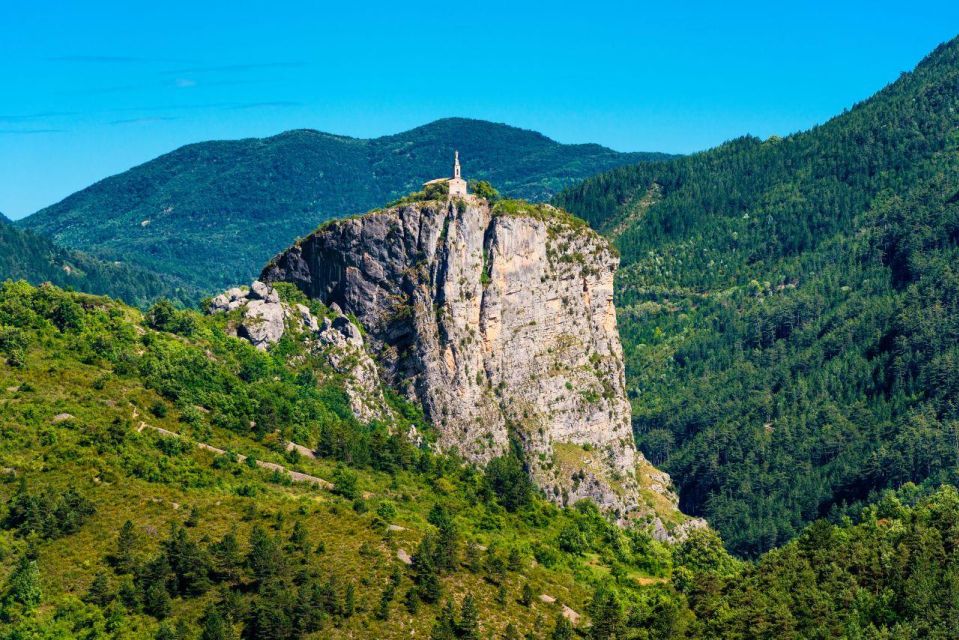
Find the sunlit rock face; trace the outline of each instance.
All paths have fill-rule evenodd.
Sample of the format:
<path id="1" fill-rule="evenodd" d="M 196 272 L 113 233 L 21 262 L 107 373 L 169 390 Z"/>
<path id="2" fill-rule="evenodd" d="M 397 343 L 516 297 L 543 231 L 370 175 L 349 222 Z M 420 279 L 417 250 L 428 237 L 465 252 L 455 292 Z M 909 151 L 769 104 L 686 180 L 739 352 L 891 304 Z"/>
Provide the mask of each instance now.
<path id="1" fill-rule="evenodd" d="M 607 241 L 574 218 L 551 207 L 528 205 L 501 211 L 471 196 L 452 200 L 414 203 L 327 224 L 274 259 L 261 274 L 263 282 L 291 281 L 308 295 L 356 317 L 369 333 L 369 346 L 390 384 L 420 404 L 437 429 L 440 447 L 480 464 L 504 453 L 512 440 L 522 446 L 531 476 L 553 501 L 566 505 L 585 497 L 622 516 L 651 512 L 641 497 L 641 486 L 654 485 L 673 502 L 666 474 L 644 485 L 636 467 L 651 468 L 634 446 L 630 424 L 630 407 L 625 395 L 624 368 L 613 300 L 613 276 L 619 260 Z"/>

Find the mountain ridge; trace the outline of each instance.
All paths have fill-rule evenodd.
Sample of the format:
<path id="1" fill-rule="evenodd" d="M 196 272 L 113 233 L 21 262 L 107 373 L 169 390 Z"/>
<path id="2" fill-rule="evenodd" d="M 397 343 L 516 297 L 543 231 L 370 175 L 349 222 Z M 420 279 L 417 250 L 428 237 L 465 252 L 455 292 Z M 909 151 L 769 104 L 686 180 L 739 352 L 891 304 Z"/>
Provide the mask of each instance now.
<path id="1" fill-rule="evenodd" d="M 448 117 L 399 134 L 370 139 L 354 138 L 305 129 L 287 131 L 268 138 L 200 142 L 187 145 L 88 187 L 14 224 L 53 238 L 57 243 L 172 274 L 208 291 L 250 280 L 263 263 L 285 246 L 329 218 L 368 210 L 419 188 L 424 180 L 448 174 L 454 148 L 461 152 L 465 175 L 472 179 L 489 179 L 508 195 L 545 200 L 573 181 L 620 164 L 671 157 L 665 154 L 619 153 L 597 145 L 562 145 L 536 132 L 484 121 Z"/>

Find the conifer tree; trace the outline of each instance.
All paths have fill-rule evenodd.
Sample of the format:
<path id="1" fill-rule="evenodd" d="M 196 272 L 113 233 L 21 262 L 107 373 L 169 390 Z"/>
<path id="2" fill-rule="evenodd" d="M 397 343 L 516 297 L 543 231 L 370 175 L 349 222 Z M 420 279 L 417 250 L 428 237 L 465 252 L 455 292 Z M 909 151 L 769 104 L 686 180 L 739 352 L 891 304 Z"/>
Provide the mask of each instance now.
<path id="1" fill-rule="evenodd" d="M 101 607 L 105 607 L 113 600 L 114 596 L 110 588 L 109 577 L 101 571 L 96 574 L 84 599 L 87 602 Z"/>
<path id="2" fill-rule="evenodd" d="M 480 640 L 480 634 L 478 616 L 478 611 L 474 600 L 471 594 L 467 594 L 463 601 L 459 621 L 457 625 L 457 636 L 463 640 Z"/>
<path id="3" fill-rule="evenodd" d="M 234 582 L 238 580 L 244 561 L 235 532 L 231 531 L 224 535 L 222 539 L 209 547 L 212 558 L 213 570 L 219 580 Z"/>
<path id="4" fill-rule="evenodd" d="M 136 558 L 137 538 L 134 525 L 130 520 L 126 520 L 121 527 L 117 540 L 117 549 L 115 554 L 112 559 L 112 563 L 114 568 L 118 574 L 123 574 L 132 573 L 136 565 Z"/>
<path id="5" fill-rule="evenodd" d="M 211 606 L 206 609 L 201 622 L 201 631 L 200 640 L 233 640 L 234 636 L 233 630 L 229 622 L 215 606 Z"/>
<path id="6" fill-rule="evenodd" d="M 611 640 L 619 637 L 623 626 L 622 606 L 613 591 L 597 591 L 590 606 L 590 612 L 592 619 L 589 636 L 593 640 Z"/>
<path id="7" fill-rule="evenodd" d="M 412 615 L 416 615 L 419 610 L 419 602 L 420 598 L 415 587 L 411 587 L 404 595 L 403 603 L 407 610 Z"/>
<path id="8" fill-rule="evenodd" d="M 39 572 L 36 561 L 23 554 L 19 559 L 16 567 L 8 579 L 5 599 L 7 604 L 12 603 L 19 604 L 27 610 L 32 610 L 40 604 L 42 597 Z"/>
<path id="9" fill-rule="evenodd" d="M 164 583 L 160 581 L 150 583 L 147 587 L 143 595 L 143 601 L 144 611 L 156 618 L 163 619 L 169 615 L 172 607 L 171 599 Z"/>
<path id="10" fill-rule="evenodd" d="M 442 588 L 435 564 L 436 546 L 433 534 L 427 534 L 422 540 L 412 560 L 412 564 L 418 593 L 425 602 L 430 603 L 438 601 L 442 593 Z"/>
<path id="11" fill-rule="evenodd" d="M 258 582 L 262 583 L 279 574 L 284 570 L 285 563 L 281 550 L 274 539 L 265 532 L 258 524 L 252 529 L 250 537 L 250 550 L 247 557 L 247 564 L 253 576 Z"/>
<path id="12" fill-rule="evenodd" d="M 347 618 L 351 617 L 355 611 L 355 585 L 351 582 L 346 585 L 343 603 L 343 616 Z"/>
<path id="13" fill-rule="evenodd" d="M 554 628 L 550 636 L 550 640 L 572 640 L 573 636 L 573 627 L 570 621 L 561 614 L 558 614 L 555 623 Z"/>
<path id="14" fill-rule="evenodd" d="M 527 581 L 523 586 L 521 593 L 520 603 L 524 606 L 528 607 L 531 606 L 534 598 L 534 594 L 530 585 Z"/>
<path id="15" fill-rule="evenodd" d="M 441 612 L 437 617 L 431 633 L 430 640 L 456 640 L 458 629 L 455 612 L 452 601 L 448 600 Z"/>

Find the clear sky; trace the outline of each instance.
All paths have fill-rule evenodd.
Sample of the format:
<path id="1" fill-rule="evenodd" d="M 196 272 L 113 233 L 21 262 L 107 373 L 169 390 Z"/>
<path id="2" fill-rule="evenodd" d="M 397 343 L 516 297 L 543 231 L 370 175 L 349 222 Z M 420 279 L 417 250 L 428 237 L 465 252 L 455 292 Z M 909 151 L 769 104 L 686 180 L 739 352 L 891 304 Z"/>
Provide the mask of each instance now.
<path id="1" fill-rule="evenodd" d="M 619 150 L 696 151 L 746 133 L 765 136 L 802 130 L 865 98 L 913 66 L 935 46 L 959 33 L 959 2 L 772 2 L 659 2 L 566 1 L 327 2 L 169 0 L 0 0 L 0 211 L 16 219 L 55 202 L 74 191 L 191 141 L 271 135 L 292 128 L 312 128 L 364 138 L 398 132 L 448 115 L 481 118 L 537 130 L 561 142 L 597 142 Z"/>

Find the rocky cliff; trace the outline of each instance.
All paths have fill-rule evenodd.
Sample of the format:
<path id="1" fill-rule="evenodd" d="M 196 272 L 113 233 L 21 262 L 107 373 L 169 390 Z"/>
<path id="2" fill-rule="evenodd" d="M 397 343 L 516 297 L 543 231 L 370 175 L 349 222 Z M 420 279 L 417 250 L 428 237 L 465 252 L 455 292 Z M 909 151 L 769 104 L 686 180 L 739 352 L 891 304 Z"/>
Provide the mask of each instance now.
<path id="1" fill-rule="evenodd" d="M 630 428 L 630 408 L 624 393 L 624 368 L 613 300 L 613 276 L 619 260 L 607 241 L 577 219 L 549 206 L 507 201 L 492 207 L 484 200 L 472 197 L 451 201 L 416 202 L 328 224 L 275 258 L 260 275 L 263 282 L 292 281 L 307 295 L 355 316 L 369 332 L 369 344 L 388 383 L 420 402 L 437 429 L 440 446 L 481 464 L 505 452 L 511 441 L 521 444 L 533 478 L 556 502 L 568 504 L 587 497 L 620 514 L 649 512 L 642 495 L 645 488 L 674 505 L 667 475 L 654 471 L 637 476 L 637 468 L 652 469 L 635 449 Z"/>

